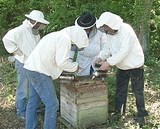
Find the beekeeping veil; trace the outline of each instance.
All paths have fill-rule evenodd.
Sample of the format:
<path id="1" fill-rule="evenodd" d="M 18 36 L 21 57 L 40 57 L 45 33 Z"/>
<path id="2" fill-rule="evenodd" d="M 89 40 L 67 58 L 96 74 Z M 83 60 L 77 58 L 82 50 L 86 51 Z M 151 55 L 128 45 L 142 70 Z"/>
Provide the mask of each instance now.
<path id="1" fill-rule="evenodd" d="M 104 26 L 102 25 L 107 25 L 108 26 L 114 30 L 118 30 L 123 22 L 123 19 L 119 16 L 110 12 L 104 12 L 104 14 L 103 12 L 97 21 L 96 24 L 97 28 Z"/>
<path id="2" fill-rule="evenodd" d="M 67 27 L 66 29 L 65 29 L 67 33 L 70 37 L 72 42 L 72 44 L 77 44 L 75 45 L 79 48 L 83 48 L 88 46 L 89 41 L 86 33 L 84 29 L 83 28 L 76 25 L 74 26 Z"/>

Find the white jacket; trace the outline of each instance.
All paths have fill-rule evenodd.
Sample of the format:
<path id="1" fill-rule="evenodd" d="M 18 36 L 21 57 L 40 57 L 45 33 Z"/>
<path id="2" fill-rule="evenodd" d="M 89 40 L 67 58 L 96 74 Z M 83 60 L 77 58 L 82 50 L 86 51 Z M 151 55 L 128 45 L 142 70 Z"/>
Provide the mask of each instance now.
<path id="1" fill-rule="evenodd" d="M 107 41 L 104 48 L 100 53 L 98 57 L 102 58 L 104 60 L 106 59 L 108 63 L 112 66 L 115 65 L 120 69 L 126 70 L 128 69 L 132 69 L 140 67 L 144 64 L 144 56 L 142 48 L 134 31 L 131 26 L 125 23 L 122 23 L 119 29 L 117 34 L 113 35 L 111 35 L 107 34 Z"/>
<path id="2" fill-rule="evenodd" d="M 106 41 L 106 35 L 99 31 L 97 31 L 96 35 L 89 39 L 89 44 L 86 48 L 85 47 L 83 51 L 78 51 L 77 60 L 78 64 L 80 69 L 79 68 L 78 76 L 81 76 L 90 75 L 90 69 L 95 59 L 99 53 L 102 49 L 104 44 Z"/>
<path id="3" fill-rule="evenodd" d="M 107 34 L 107 41 L 104 48 L 100 53 L 98 57 L 102 58 L 103 60 L 107 60 L 107 61 L 111 66 L 115 65 L 120 69 L 125 70 L 137 68 L 141 67 L 144 63 L 144 54 L 140 43 L 132 27 L 128 24 L 124 23 L 122 18 L 119 16 L 110 12 L 106 12 L 102 13 L 96 24 L 98 28 L 104 25 L 104 24 L 108 26 L 113 29 L 118 30 L 118 31 L 115 35 L 111 35 Z"/>
<path id="4" fill-rule="evenodd" d="M 16 55 L 14 55 L 17 60 L 22 63 L 24 63 L 37 44 L 38 43 L 40 39 L 40 35 L 34 35 L 32 34 L 32 30 L 28 20 L 24 20 L 26 21 L 23 21 L 23 24 L 7 32 L 7 33 L 3 38 L 3 42 L 6 50 L 10 53 L 14 53 Z"/>
<path id="5" fill-rule="evenodd" d="M 88 38 L 86 33 L 81 27 L 81 29 L 74 26 L 73 26 L 62 29 L 61 31 L 55 32 L 48 34 L 42 38 L 37 46 L 33 51 L 27 60 L 24 66 L 24 68 L 28 69 L 29 70 L 38 72 L 50 76 L 54 79 L 58 78 L 62 72 L 63 71 L 74 72 L 77 70 L 78 64 L 75 62 L 71 62 L 69 59 L 69 53 L 71 48 L 71 44 L 73 43 L 77 45 L 79 47 L 86 47 L 88 44 Z"/>

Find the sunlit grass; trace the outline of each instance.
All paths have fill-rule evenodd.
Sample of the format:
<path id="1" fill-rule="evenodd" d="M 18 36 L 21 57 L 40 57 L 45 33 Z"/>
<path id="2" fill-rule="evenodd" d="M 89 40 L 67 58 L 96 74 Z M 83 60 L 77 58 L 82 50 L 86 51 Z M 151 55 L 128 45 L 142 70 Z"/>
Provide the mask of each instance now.
<path id="1" fill-rule="evenodd" d="M 156 67 L 146 66 L 145 67 L 145 95 L 146 109 L 148 110 L 149 114 L 149 115 L 146 119 L 146 125 L 142 128 L 147 129 L 157 129 L 160 125 L 160 75 L 159 70 L 160 72 L 160 66 L 156 64 Z M 10 113 L 9 112 L 14 110 L 15 98 L 15 91 L 17 83 L 17 81 L 16 72 L 14 68 L 14 64 L 4 61 L 6 62 L 0 63 L 0 108 L 6 111 L 6 113 L 12 115 L 9 117 L 15 117 L 15 113 L 14 112 Z M 118 123 L 114 123 L 116 122 L 111 120 L 107 124 L 100 126 L 96 126 L 91 129 L 113 129 L 117 128 L 128 129 L 138 129 L 138 125 L 134 122 L 133 116 L 136 112 L 135 101 L 135 99 L 133 95 L 129 89 L 126 113 Z M 114 107 L 114 102 L 115 82 L 115 74 L 116 68 L 112 68 L 109 72 L 108 75 L 105 80 L 107 84 L 108 88 L 108 92 L 109 104 L 108 103 L 109 109 L 109 114 L 113 113 Z M 58 126 L 62 125 L 61 126 L 61 129 L 69 129 L 59 121 L 57 122 Z M 3 117 L 5 117 L 5 119 L 7 119 L 7 115 Z M 42 115 L 40 118 L 44 119 L 43 118 Z M 3 114 L 5 115 L 5 111 Z M 43 123 L 39 124 L 42 125 Z M 109 118 L 110 120 L 110 115 Z"/>

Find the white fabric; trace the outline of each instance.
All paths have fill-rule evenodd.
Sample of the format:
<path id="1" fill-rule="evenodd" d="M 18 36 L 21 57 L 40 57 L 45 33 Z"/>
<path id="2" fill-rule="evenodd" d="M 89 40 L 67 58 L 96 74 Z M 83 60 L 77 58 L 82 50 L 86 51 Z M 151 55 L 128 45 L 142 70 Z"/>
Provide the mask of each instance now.
<path id="1" fill-rule="evenodd" d="M 88 46 L 88 41 L 89 43 L 88 38 L 86 32 L 83 28 L 78 26 L 79 25 L 74 25 L 76 26 L 69 27 L 65 29 L 67 33 L 70 37 L 72 42 L 79 48 L 83 48 Z"/>
<path id="2" fill-rule="evenodd" d="M 19 26 L 7 32 L 7 33 L 3 38 L 3 42 L 6 49 L 9 53 L 15 53 L 15 57 L 19 62 L 24 63 L 28 57 L 39 41 L 40 39 L 40 35 L 34 35 L 32 34 L 32 30 L 30 25 L 27 20 L 25 20 L 22 25 Z"/>
<path id="3" fill-rule="evenodd" d="M 49 24 L 49 22 L 48 21 L 44 19 L 44 15 L 41 11 L 37 10 L 32 10 L 34 11 L 31 11 L 29 15 L 27 14 L 25 14 L 26 17 L 30 19 L 35 20 L 37 22 L 39 22 L 45 24 Z"/>
<path id="4" fill-rule="evenodd" d="M 107 61 L 111 66 L 115 65 L 119 68 L 125 70 L 130 69 L 137 68 L 143 65 L 144 63 L 144 56 L 142 48 L 134 31 L 131 26 L 125 23 L 122 23 L 120 27 L 117 34 L 113 35 L 106 35 L 107 37 L 107 43 L 106 43 L 104 48 L 100 53 L 98 56 L 99 57 L 103 59 L 103 60 L 107 59 Z M 109 58 L 107 57 L 110 56 Z"/>
<path id="5" fill-rule="evenodd" d="M 78 64 L 80 69 L 79 68 L 78 76 L 81 76 L 90 75 L 90 69 L 96 57 L 102 49 L 104 44 L 106 41 L 106 34 L 103 33 L 99 31 L 98 30 L 94 37 L 90 38 L 89 40 L 89 44 L 86 48 L 85 47 L 83 51 L 78 51 L 77 60 Z M 73 57 L 74 53 L 72 50 L 70 53 L 71 58 Z"/>
<path id="6" fill-rule="evenodd" d="M 63 71 L 74 72 L 77 70 L 78 64 L 75 62 L 71 62 L 69 59 L 69 54 L 71 47 L 71 43 L 79 44 L 78 45 L 79 47 L 83 47 L 88 45 L 88 39 L 85 32 L 85 31 L 80 30 L 83 28 L 78 28 L 79 30 L 79 32 L 75 26 L 70 26 L 72 27 L 68 27 L 62 30 L 57 32 L 53 32 L 49 34 L 48 34 L 42 38 L 37 46 L 33 51 L 27 60 L 24 66 L 24 68 L 25 68 L 32 71 L 36 71 L 47 75 L 52 77 L 54 79 L 58 78 L 62 72 Z M 74 41 L 76 42 L 71 42 Z"/>
<path id="7" fill-rule="evenodd" d="M 104 14 L 103 12 L 97 21 L 96 24 L 97 28 L 102 27 L 100 26 L 106 25 L 115 30 L 118 30 L 123 22 L 123 19 L 117 15 L 110 12 L 104 12 Z"/>
<path id="8" fill-rule="evenodd" d="M 23 56 L 23 52 L 19 49 L 18 49 L 14 52 L 13 53 L 14 55 Z"/>

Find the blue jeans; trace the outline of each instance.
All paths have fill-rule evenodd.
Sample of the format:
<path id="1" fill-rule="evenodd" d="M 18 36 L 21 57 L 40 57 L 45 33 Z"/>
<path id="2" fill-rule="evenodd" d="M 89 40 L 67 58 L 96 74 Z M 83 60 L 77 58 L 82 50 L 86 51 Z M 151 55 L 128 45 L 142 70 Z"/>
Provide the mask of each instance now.
<path id="1" fill-rule="evenodd" d="M 34 71 L 26 70 L 26 74 L 29 80 L 30 85 L 29 86 L 29 98 L 26 111 L 26 129 L 37 129 L 37 114 L 36 110 L 39 105 L 40 100 L 42 101 L 45 106 L 45 113 L 43 129 L 56 129 L 56 122 L 57 112 L 59 105 L 59 104 L 56 93 L 53 83 L 52 78 L 44 74 L 39 73 Z"/>
<path id="2" fill-rule="evenodd" d="M 20 117 L 25 117 L 26 105 L 26 99 L 28 95 L 28 90 L 29 82 L 27 78 L 25 73 L 25 69 L 23 67 L 24 64 L 19 62 L 17 59 L 15 62 L 15 68 L 17 72 L 18 86 L 17 84 L 16 93 L 16 98 L 15 102 L 16 104 L 17 116 Z"/>
<path id="3" fill-rule="evenodd" d="M 132 90 L 135 96 L 136 100 L 136 105 L 138 113 L 137 115 L 140 117 L 143 117 L 148 115 L 148 113 L 145 108 L 144 95 L 144 69 L 142 68 L 135 68 L 137 69 L 124 70 L 118 69 L 116 77 L 116 85 L 115 102 L 115 110 L 116 112 L 120 112 L 123 105 L 123 112 L 125 113 L 126 104 L 127 98 L 128 86 L 130 79 L 131 81 Z"/>

